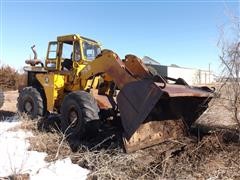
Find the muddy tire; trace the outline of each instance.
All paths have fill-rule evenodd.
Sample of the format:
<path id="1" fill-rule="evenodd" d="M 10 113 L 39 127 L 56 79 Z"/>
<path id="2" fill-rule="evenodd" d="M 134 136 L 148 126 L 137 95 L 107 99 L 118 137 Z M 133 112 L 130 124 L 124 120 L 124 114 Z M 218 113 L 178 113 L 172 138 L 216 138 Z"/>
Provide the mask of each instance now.
<path id="1" fill-rule="evenodd" d="M 4 102 L 4 94 L 2 89 L 0 87 L 0 108 L 3 106 Z"/>
<path id="2" fill-rule="evenodd" d="M 44 106 L 44 102 L 42 97 L 40 93 L 36 88 L 32 87 L 25 87 L 20 93 L 18 98 L 17 107 L 19 112 L 21 113 L 25 113 L 32 119 L 39 117 L 43 117 L 44 116 L 46 112 Z"/>
<path id="3" fill-rule="evenodd" d="M 63 101 L 61 108 L 61 129 L 69 139 L 80 139 L 85 138 L 88 131 L 89 130 L 88 125 L 89 124 L 94 121 L 99 119 L 99 114 L 98 116 L 99 110 L 96 100 L 87 92 L 83 91 L 75 91 L 77 92 L 72 92 L 67 95 L 66 96 Z"/>

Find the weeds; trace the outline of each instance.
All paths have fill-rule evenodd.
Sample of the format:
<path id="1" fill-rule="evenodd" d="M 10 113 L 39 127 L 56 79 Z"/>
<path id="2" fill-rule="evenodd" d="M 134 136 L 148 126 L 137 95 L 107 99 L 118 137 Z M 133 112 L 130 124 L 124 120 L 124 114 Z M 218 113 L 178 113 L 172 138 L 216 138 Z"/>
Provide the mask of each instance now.
<path id="1" fill-rule="evenodd" d="M 15 90 L 25 86 L 27 81 L 26 74 L 22 73 L 20 73 L 15 69 L 13 68 L 8 65 L 1 65 L 0 68 L 0 87 L 4 90 Z"/>
<path id="2" fill-rule="evenodd" d="M 190 138 L 182 138 L 178 140 L 171 141 L 129 154 L 124 153 L 121 146 L 109 146 L 109 148 L 100 148 L 108 141 L 113 141 L 110 143 L 116 143 L 114 139 L 111 139 L 111 136 L 104 138 L 99 144 L 100 147 L 96 148 L 90 148 L 85 145 L 81 145 L 78 151 L 74 153 L 71 150 L 67 142 L 58 131 L 52 132 L 42 132 L 37 130 L 36 121 L 24 121 L 21 125 L 23 129 L 31 130 L 35 136 L 30 138 L 31 150 L 46 152 L 48 155 L 46 159 L 48 161 L 55 161 L 56 157 L 60 159 L 67 157 L 70 157 L 73 163 L 77 164 L 82 167 L 91 170 L 88 179 L 164 179 L 162 178 L 178 179 L 191 178 L 189 179 L 200 178 L 208 178 L 212 177 L 219 178 L 230 178 L 235 179 L 239 178 L 239 168 L 240 146 L 239 142 L 234 141 L 234 135 L 230 135 L 225 131 L 217 131 L 203 137 L 203 139 L 199 142 Z"/>

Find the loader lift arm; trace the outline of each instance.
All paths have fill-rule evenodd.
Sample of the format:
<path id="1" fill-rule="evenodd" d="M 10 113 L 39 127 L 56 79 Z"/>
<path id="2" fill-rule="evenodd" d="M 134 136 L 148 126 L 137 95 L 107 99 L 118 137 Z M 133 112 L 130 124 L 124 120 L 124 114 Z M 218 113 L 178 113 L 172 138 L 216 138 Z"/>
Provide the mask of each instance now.
<path id="1" fill-rule="evenodd" d="M 103 50 L 103 51 L 96 59 L 91 62 L 81 71 L 81 76 L 80 74 L 81 79 L 87 80 L 92 77 L 105 73 L 109 75 L 112 79 L 113 81 L 120 89 L 124 87 L 124 85 L 137 80 L 131 76 L 129 70 L 128 73 L 124 64 L 115 53 L 109 50 Z"/>

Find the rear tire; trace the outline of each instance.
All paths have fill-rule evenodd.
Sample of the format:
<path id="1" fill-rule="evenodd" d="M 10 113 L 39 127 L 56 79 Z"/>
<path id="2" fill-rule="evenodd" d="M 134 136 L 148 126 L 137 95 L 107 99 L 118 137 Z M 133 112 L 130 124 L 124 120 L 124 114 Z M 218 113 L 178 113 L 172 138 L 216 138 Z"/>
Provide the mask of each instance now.
<path id="1" fill-rule="evenodd" d="M 78 139 L 78 140 L 83 138 L 86 137 L 86 133 L 88 133 L 90 129 L 89 129 L 88 125 L 95 120 L 99 120 L 99 114 L 98 116 L 99 110 L 96 100 L 87 92 L 83 91 L 75 91 L 77 92 L 72 92 L 67 95 L 66 96 L 63 101 L 61 108 L 61 128 L 63 132 L 68 138 L 69 139 L 73 140 L 74 139 Z"/>
<path id="2" fill-rule="evenodd" d="M 0 87 L 0 108 L 3 106 L 4 102 L 4 94 L 2 89 Z"/>
<path id="3" fill-rule="evenodd" d="M 44 102 L 42 97 L 40 93 L 36 88 L 32 87 L 25 87 L 20 93 L 18 99 L 17 107 L 19 112 L 21 113 L 25 113 L 32 119 L 36 118 L 40 116 L 41 117 L 45 115 L 46 113 L 44 106 Z"/>

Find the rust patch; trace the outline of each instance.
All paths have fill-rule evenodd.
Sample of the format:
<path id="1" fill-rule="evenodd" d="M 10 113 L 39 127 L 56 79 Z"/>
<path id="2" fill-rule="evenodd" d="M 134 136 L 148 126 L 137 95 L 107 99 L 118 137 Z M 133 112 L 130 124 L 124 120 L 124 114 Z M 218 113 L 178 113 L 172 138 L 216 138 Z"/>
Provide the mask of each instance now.
<path id="1" fill-rule="evenodd" d="M 170 96 L 168 97 L 186 97 L 190 96 L 197 97 L 213 97 L 213 93 L 211 92 L 205 91 L 200 89 L 200 88 L 184 86 L 185 85 L 170 84 L 166 84 L 166 87 L 162 90 L 165 92 Z M 158 86 L 162 86 L 164 84 L 162 83 L 154 83 Z"/>
<path id="2" fill-rule="evenodd" d="M 100 95 L 99 96 L 98 91 L 97 89 L 93 89 L 92 88 L 91 93 L 97 102 L 98 105 L 100 109 L 108 109 L 112 108 L 112 105 L 109 100 L 107 96 L 105 95 Z"/>
<path id="3" fill-rule="evenodd" d="M 173 120 L 155 121 L 151 121 L 140 125 L 140 126 L 128 141 L 124 136 L 123 138 L 124 146 L 127 153 L 133 152 L 137 150 L 152 146 L 166 141 L 168 140 L 177 139 L 178 137 L 182 137 L 185 133 L 185 128 L 183 123 L 181 119 L 176 119 L 178 120 Z"/>

